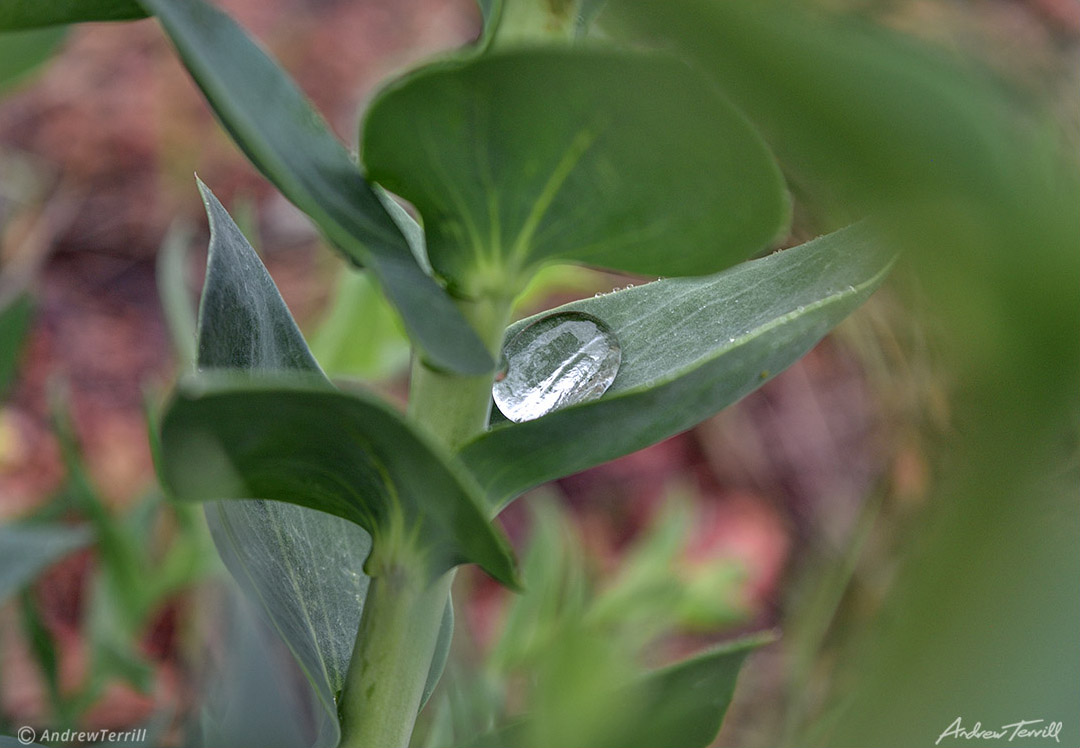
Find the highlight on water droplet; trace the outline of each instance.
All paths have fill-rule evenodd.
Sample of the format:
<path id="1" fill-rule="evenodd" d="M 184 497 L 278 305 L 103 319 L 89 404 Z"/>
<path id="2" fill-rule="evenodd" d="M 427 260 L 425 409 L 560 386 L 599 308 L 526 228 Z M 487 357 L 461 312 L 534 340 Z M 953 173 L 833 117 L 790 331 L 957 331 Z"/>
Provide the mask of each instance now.
<path id="1" fill-rule="evenodd" d="M 503 355 L 506 366 L 505 375 L 493 385 L 492 394 L 497 407 L 509 419 L 518 423 L 538 418 L 560 408 L 597 399 L 608 389 L 616 377 L 621 361 L 621 349 L 616 336 L 602 321 L 586 313 L 570 311 L 548 315 L 525 327 L 504 345 Z"/>

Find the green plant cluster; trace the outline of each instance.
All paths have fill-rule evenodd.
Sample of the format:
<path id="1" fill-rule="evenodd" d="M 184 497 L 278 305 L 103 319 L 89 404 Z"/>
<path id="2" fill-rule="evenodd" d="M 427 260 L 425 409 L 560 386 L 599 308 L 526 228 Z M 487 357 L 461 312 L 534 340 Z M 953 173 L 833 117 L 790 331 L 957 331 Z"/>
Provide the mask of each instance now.
<path id="1" fill-rule="evenodd" d="M 830 25 L 813 15 L 735 3 L 611 1 L 606 4 L 516 0 L 483 2 L 484 32 L 476 44 L 389 81 L 370 104 L 361 126 L 359 164 L 282 70 L 235 22 L 206 0 L 0 2 L 0 28 L 153 15 L 225 128 L 256 167 L 318 226 L 326 240 L 386 294 L 415 350 L 409 404 L 405 415 L 372 394 L 338 388 L 325 376 L 253 248 L 212 193 L 200 183 L 212 230 L 206 280 L 199 309 L 194 370 L 183 378 L 161 416 L 160 475 L 175 500 L 203 502 L 215 544 L 234 577 L 263 607 L 307 679 L 312 746 L 408 745 L 416 718 L 442 673 L 454 625 L 448 593 L 456 566 L 472 563 L 514 590 L 523 580 L 495 515 L 529 488 L 635 451 L 691 427 L 747 394 L 790 365 L 873 293 L 893 265 L 897 244 L 916 250 L 956 236 L 958 215 L 966 232 L 1005 243 L 1034 228 L 1052 248 L 1069 244 L 1073 227 L 1059 219 L 1076 186 L 1067 168 L 1040 170 L 1055 152 L 1053 139 L 1022 138 L 1000 90 L 907 40 L 862 28 Z M 562 261 L 665 278 L 543 313 L 584 312 L 611 328 L 621 348 L 620 370 L 606 393 L 520 424 L 492 417 L 490 392 L 503 340 L 530 321 L 509 325 L 513 304 L 541 267 Z M 609 696 L 643 704 L 612 732 L 586 724 L 578 745 L 708 745 L 720 721 L 702 723 L 699 708 L 723 715 L 745 646 L 702 655 L 628 683 L 607 683 Z M 790 230 L 790 180 L 829 229 L 839 216 L 873 216 L 794 248 L 761 257 Z M 526 718 L 495 733 L 497 745 L 551 739 Z M 1035 199 L 1048 171 L 1061 179 L 1055 200 Z M 723 697 L 699 703 L 701 678 Z M 395 195 L 414 205 L 420 221 L 402 208 Z M 1021 157 L 1002 146 L 1027 146 Z"/>

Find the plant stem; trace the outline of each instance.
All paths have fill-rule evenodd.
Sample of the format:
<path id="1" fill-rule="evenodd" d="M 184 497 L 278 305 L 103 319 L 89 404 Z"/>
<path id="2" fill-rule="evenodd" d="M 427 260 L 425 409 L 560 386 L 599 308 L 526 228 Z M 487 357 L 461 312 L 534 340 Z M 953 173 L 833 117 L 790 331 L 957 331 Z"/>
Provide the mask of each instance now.
<path id="1" fill-rule="evenodd" d="M 403 570 L 399 574 L 390 571 L 371 579 L 341 707 L 343 730 L 341 748 L 404 748 L 408 745 L 418 711 L 453 573 L 449 572 L 432 584 Z"/>
<path id="2" fill-rule="evenodd" d="M 424 578 L 423 565 L 416 562 L 416 548 L 379 548 L 380 568 L 374 569 L 340 705 L 342 724 L 341 748 L 408 748 L 429 671 L 443 613 L 454 576 L 454 570 L 433 581 Z M 465 376 L 434 370 L 418 359 L 413 364 L 408 418 L 452 451 L 486 428 L 490 407 L 493 372 L 476 376 Z M 510 302 L 506 299 L 487 299 L 479 301 L 459 301 L 459 306 L 493 354 L 497 356 L 509 315 Z"/>
<path id="3" fill-rule="evenodd" d="M 433 369 L 418 358 L 413 363 L 408 413 L 410 419 L 451 449 L 455 449 L 472 437 L 486 429 L 491 403 L 491 389 L 494 372 L 473 376 L 463 376 Z M 498 357 L 504 332 L 509 319 L 510 299 L 486 299 L 478 301 L 459 301 L 458 306 L 477 332 L 492 355 Z"/>

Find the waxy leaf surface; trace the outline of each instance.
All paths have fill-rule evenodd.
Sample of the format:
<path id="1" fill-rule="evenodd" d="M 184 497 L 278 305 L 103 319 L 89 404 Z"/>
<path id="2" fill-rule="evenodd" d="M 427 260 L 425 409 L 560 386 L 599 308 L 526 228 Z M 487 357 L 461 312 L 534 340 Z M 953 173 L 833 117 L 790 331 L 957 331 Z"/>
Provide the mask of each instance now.
<path id="1" fill-rule="evenodd" d="M 521 492 L 545 481 L 568 475 L 637 450 L 689 428 L 744 396 L 797 360 L 868 297 L 883 280 L 892 262 L 892 254 L 881 250 L 874 232 L 863 223 L 712 276 L 663 280 L 568 304 L 545 314 L 571 310 L 587 313 L 605 323 L 620 341 L 622 361 L 614 383 L 600 399 L 559 410 L 527 423 L 497 425 L 462 448 L 460 455 L 485 490 L 493 507 L 498 509 Z M 531 318 L 510 326 L 507 339 L 535 319 Z"/>
<path id="2" fill-rule="evenodd" d="M 312 745 L 335 746 L 340 736 L 335 697 L 343 686 L 369 582 L 362 569 L 372 544 L 367 531 L 349 520 L 294 504 L 260 499 L 206 503 L 207 520 L 220 554 L 235 578 L 252 598 L 257 600 L 290 649 L 311 686 L 315 721 Z M 206 187 L 200 184 L 212 229 L 206 281 L 200 305 L 198 363 L 203 368 L 269 373 L 296 372 L 318 377 L 319 368 L 267 271 L 234 222 Z M 428 680 L 432 688 L 442 670 L 433 668 Z"/>
<path id="3" fill-rule="evenodd" d="M 231 18 L 202 0 L 140 0 L 157 17 L 220 121 L 249 159 L 282 193 L 313 219 L 331 243 L 355 263 L 368 267 L 402 318 L 411 338 L 433 366 L 470 373 L 488 371 L 494 366 L 484 346 L 442 288 L 421 268 L 397 222 L 392 218 L 352 158 L 290 78 Z"/>
<path id="4" fill-rule="evenodd" d="M 429 65 L 388 86 L 370 105 L 363 129 L 363 159 L 371 178 L 411 201 L 423 216 L 432 267 L 465 295 L 516 290 L 540 264 L 556 259 L 649 274 L 678 275 L 714 273 L 768 246 L 786 228 L 790 207 L 780 172 L 763 141 L 709 80 L 671 57 L 578 46 L 508 48 Z"/>
<path id="5" fill-rule="evenodd" d="M 415 535 L 432 578 L 461 563 L 477 563 L 499 581 L 515 586 L 514 562 L 504 541 L 489 524 L 472 489 L 433 445 L 428 444 L 390 407 L 377 398 L 338 391 L 295 378 L 217 376 L 206 373 L 182 387 L 162 421 L 165 479 L 178 499 L 200 501 L 222 498 L 242 499 L 261 498 L 294 503 L 345 518 L 365 528 L 378 541 L 399 532 Z"/>

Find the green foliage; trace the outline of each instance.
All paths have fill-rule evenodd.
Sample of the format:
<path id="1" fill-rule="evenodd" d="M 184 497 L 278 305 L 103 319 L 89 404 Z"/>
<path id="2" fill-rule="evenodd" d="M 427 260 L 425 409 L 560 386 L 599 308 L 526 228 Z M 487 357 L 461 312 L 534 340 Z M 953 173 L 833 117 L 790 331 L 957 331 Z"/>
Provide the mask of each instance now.
<path id="1" fill-rule="evenodd" d="M 216 544 L 227 566 L 247 592 L 257 599 L 297 661 L 311 686 L 310 695 L 317 716 L 310 740 L 315 745 L 336 745 L 339 733 L 335 696 L 342 689 L 369 584 L 363 567 L 371 549 L 371 538 L 360 525 L 331 514 L 277 501 L 255 500 L 268 497 L 255 490 L 242 500 L 218 501 L 207 505 L 207 519 Z M 201 299 L 197 347 L 199 368 L 247 372 L 306 373 L 317 378 L 319 369 L 273 282 L 250 245 L 209 189 L 200 184 L 212 231 L 206 281 Z M 202 461 L 186 462 L 181 451 L 167 449 L 160 469 L 198 474 L 206 468 Z M 454 621 L 448 608 L 440 631 L 441 651 L 446 655 Z M 445 660 L 433 660 L 425 700 L 441 673 Z M 210 495 L 219 499 L 228 495 L 228 485 L 216 484 Z M 315 379 L 324 389 L 347 402 L 355 398 L 333 392 L 326 380 Z M 296 426 L 289 420 L 278 421 L 276 407 L 265 413 L 288 428 Z M 397 419 L 385 408 L 369 402 L 385 418 Z M 219 414 L 212 412 L 207 422 L 217 428 Z M 331 434 L 320 424 L 320 439 Z M 244 404 L 232 398 L 233 407 Z"/>
<path id="2" fill-rule="evenodd" d="M 373 380 L 384 379 L 407 370 L 410 354 L 408 340 L 377 285 L 364 273 L 345 272 L 339 275 L 334 299 L 328 311 L 315 330 L 311 342 L 312 352 L 328 376 Z M 365 320 L 364 324 L 357 324 L 357 320 Z"/>
<path id="3" fill-rule="evenodd" d="M 722 98 L 708 81 L 673 58 L 590 48 L 528 48 L 439 63 L 418 70 L 384 90 L 370 106 L 363 128 L 363 157 L 371 177 L 412 201 L 424 217 L 431 264 L 457 291 L 468 296 L 516 294 L 541 262 L 559 259 L 647 274 L 688 275 L 716 272 L 764 248 L 787 228 L 788 204 L 782 181 L 767 149 L 747 121 Z M 539 90 L 559 91 L 557 97 L 536 96 Z"/>
<path id="4" fill-rule="evenodd" d="M 498 580 L 514 586 L 513 563 L 506 545 L 484 516 L 474 491 L 459 470 L 381 401 L 354 393 L 337 392 L 304 380 L 204 376 L 180 389 L 162 421 L 163 479 L 178 499 L 195 500 L 263 498 L 294 503 L 348 519 L 371 533 L 377 551 L 383 544 L 400 552 L 416 552 L 426 574 L 432 579 L 460 563 L 477 563 Z M 386 574 L 395 561 L 373 557 L 367 567 Z"/>
<path id="5" fill-rule="evenodd" d="M 570 407 L 531 422 L 498 425 L 462 448 L 461 457 L 483 486 L 493 507 L 501 507 L 526 489 L 544 481 L 568 475 L 647 446 L 690 427 L 749 393 L 798 359 L 832 327 L 853 311 L 883 280 L 892 262 L 889 252 L 882 251 L 879 236 L 867 225 L 859 225 L 710 277 L 663 280 L 571 303 L 557 309 L 587 312 L 606 323 L 620 340 L 623 361 L 612 387 L 598 400 Z M 510 327 L 509 336 L 530 322 L 530 318 Z"/>
<path id="6" fill-rule="evenodd" d="M 154 12 L 226 130 L 263 174 L 318 225 L 329 241 L 353 262 L 366 267 L 378 278 L 388 298 L 402 316 L 411 336 L 435 366 L 473 373 L 489 370 L 493 364 L 472 329 L 439 286 L 423 271 L 396 222 L 341 143 L 334 136 L 293 82 L 229 17 L 201 0 L 142 0 L 146 8 Z"/>
<path id="7" fill-rule="evenodd" d="M 76 526 L 21 524 L 0 524 L 0 603 L 28 585 L 50 564 L 91 542 L 93 536 L 88 527 Z"/>
<path id="8" fill-rule="evenodd" d="M 253 500 L 215 502 L 206 506 L 207 521 L 220 555 L 242 588 L 259 603 L 297 661 L 309 684 L 315 722 L 309 739 L 313 745 L 336 745 L 340 735 L 334 697 L 343 684 L 368 585 L 363 566 L 371 547 L 370 537 L 360 526 L 336 516 L 285 503 Z M 199 368 L 242 370 L 253 365 L 274 373 L 292 369 L 317 376 L 318 368 L 274 284 L 245 237 L 207 187 L 200 186 L 211 227 L 211 243 L 207 261 L 207 280 L 201 299 L 196 345 Z M 233 324 L 236 318 L 255 321 L 247 325 Z"/>
<path id="9" fill-rule="evenodd" d="M 188 370 L 195 366 L 197 358 L 196 342 L 197 338 L 197 312 L 192 302 L 188 285 L 188 258 L 187 247 L 191 237 L 190 227 L 175 223 L 169 230 L 159 249 L 156 268 L 156 283 L 164 318 L 169 330 L 169 336 L 182 370 Z"/>
<path id="10" fill-rule="evenodd" d="M 919 281 L 943 344 L 957 395 L 952 405 L 957 428 L 939 459 L 942 468 L 928 501 L 934 508 L 876 626 L 840 653 L 847 690 L 833 694 L 830 715 L 793 738 L 799 744 L 904 746 L 932 742 L 957 715 L 978 714 L 983 723 L 1008 724 L 1017 713 L 1075 714 L 1079 615 L 1080 546 L 1075 538 L 1080 509 L 1075 501 L 1078 397 L 1080 296 L 1075 281 L 1080 273 L 1080 170 L 1073 129 L 1063 134 L 1041 98 L 1009 91 L 964 61 L 865 24 L 804 13 L 787 4 L 612 1 L 604 24 L 609 32 L 676 48 L 708 74 L 755 120 L 819 208 L 846 213 L 880 209 Z M 1077 742 L 1067 720 L 1060 741 Z"/>
<path id="11" fill-rule="evenodd" d="M 31 28 L 90 21 L 114 21 L 144 18 L 147 14 L 136 0 L 5 0 L 0 5 L 0 31 Z"/>
<path id="12" fill-rule="evenodd" d="M 31 323 L 33 314 L 33 300 L 29 293 L 24 292 L 10 299 L 0 299 L 0 372 L 0 398 L 6 394 L 15 377 L 20 352 Z"/>
<path id="13" fill-rule="evenodd" d="M 68 477 L 53 502 L 22 521 L 0 526 L 0 603 L 18 593 L 19 609 L 33 660 L 43 676 L 57 729 L 75 727 L 86 712 L 97 703 L 105 689 L 119 680 L 145 692 L 151 685 L 152 668 L 140 648 L 147 627 L 163 603 L 204 575 L 210 558 L 205 536 L 187 508 L 170 509 L 156 492 L 148 493 L 132 508 L 121 515 L 107 507 L 89 477 L 78 446 L 60 403 L 56 403 L 54 423 Z M 86 582 L 82 631 L 86 643 L 87 675 L 75 686 L 60 687 L 60 662 L 55 639 L 43 616 L 32 587 L 42 572 L 52 563 L 81 548 L 92 548 L 96 562 Z M 163 519 L 175 529 L 164 546 L 154 527 Z M 71 524 L 65 520 L 73 514 L 79 523 Z"/>
<path id="14" fill-rule="evenodd" d="M 180 386 L 162 421 L 162 479 L 180 499 L 228 499 L 208 505 L 210 525 L 228 566 L 257 597 L 308 677 L 319 713 L 314 745 L 336 744 L 340 708 L 350 721 L 365 715 L 352 710 L 372 695 L 349 692 L 360 683 L 413 694 L 411 673 L 403 681 L 372 680 L 366 665 L 385 662 L 373 641 L 397 647 L 394 631 L 382 619 L 427 640 L 414 616 L 443 608 L 433 654 L 409 654 L 409 668 L 424 663 L 421 705 L 438 680 L 453 624 L 442 606 L 411 595 L 395 597 L 394 569 L 420 569 L 431 580 L 461 562 L 479 562 L 491 575 L 514 582 L 511 557 L 480 509 L 475 477 L 487 491 L 492 510 L 530 485 L 616 457 L 691 426 L 775 375 L 854 309 L 880 282 L 890 262 L 865 226 L 706 279 L 666 280 L 578 304 L 614 329 L 624 349 L 624 368 L 605 398 L 535 422 L 497 428 L 465 447 L 458 460 L 424 433 L 467 435 L 475 407 L 487 407 L 491 374 L 456 378 L 421 366 L 431 382 L 415 392 L 411 413 L 420 428 L 369 396 L 336 392 L 322 376 L 319 367 L 254 252 L 229 217 L 204 187 L 212 233 L 198 332 L 199 375 Z M 503 308 L 542 263 L 561 259 L 671 275 L 718 271 L 767 246 L 788 221 L 788 204 L 778 170 L 751 126 L 697 73 L 668 57 L 600 49 L 500 50 L 419 70 L 383 93 L 372 107 L 364 131 L 364 157 L 372 176 L 413 201 L 426 222 L 424 231 L 381 189 L 371 186 L 292 84 L 227 17 L 201 3 L 148 0 L 226 128 L 270 180 L 306 211 L 339 249 L 371 270 L 430 364 L 481 373 L 485 365 L 468 347 L 499 332 L 499 311 L 485 307 L 489 298 Z M 741 653 L 715 655 L 626 685 L 632 673 L 600 669 L 584 680 L 615 700 L 656 703 L 660 685 L 718 677 L 701 703 L 682 693 L 660 733 L 627 725 L 567 724 L 587 745 L 656 737 L 698 744 L 712 736 L 726 704 Z M 378 739 L 398 742 L 401 720 L 381 713 L 372 729 L 346 723 L 346 744 Z M 569 678 L 575 653 L 589 652 L 597 642 L 590 633 L 549 663 L 553 684 Z M 426 272 L 432 268 L 455 292 L 475 296 L 460 312 Z M 567 708 L 586 692 L 545 691 L 553 699 L 540 710 Z M 554 80 L 563 94 L 556 102 L 534 96 Z M 376 576 L 379 594 L 366 606 L 368 581 L 363 571 Z M 417 702 L 380 696 L 395 709 Z M 693 720 L 691 733 L 673 725 Z"/>
<path id="15" fill-rule="evenodd" d="M 66 28 L 39 29 L 20 31 L 6 31 L 4 26 L 0 25 L 0 95 L 23 79 L 50 58 L 66 35 Z"/>
<path id="16" fill-rule="evenodd" d="M 768 635 L 747 638 L 707 650 L 666 668 L 650 669 L 641 665 L 649 646 L 686 624 L 678 604 L 655 608 L 658 590 L 644 590 L 640 573 L 666 575 L 665 601 L 670 603 L 693 596 L 689 583 L 671 572 L 673 557 L 686 538 L 671 531 L 680 529 L 686 512 L 669 511 L 637 542 L 626 565 L 639 567 L 603 589 L 586 576 L 583 550 L 568 517 L 538 495 L 529 548 L 522 566 L 526 589 L 509 602 L 497 640 L 478 673 L 466 673 L 460 668 L 454 673 L 425 743 L 429 745 L 499 746 L 706 746 L 714 739 L 731 698 L 741 662 L 752 649 L 772 640 Z M 527 714 L 514 714 L 506 703 L 516 687 L 525 691 L 512 698 L 530 705 Z M 666 566 L 643 567 L 662 558 Z M 632 589 L 645 594 L 627 594 Z"/>
<path id="17" fill-rule="evenodd" d="M 475 49 L 407 73 L 376 96 L 363 123 L 363 171 L 284 72 L 230 18 L 203 0 L 138 0 L 157 17 L 223 125 L 259 170 L 316 223 L 329 242 L 367 274 L 348 276 L 316 346 L 330 373 L 384 370 L 405 348 L 378 294 L 395 309 L 418 356 L 407 415 L 370 395 L 337 390 L 328 382 L 260 260 L 223 208 L 201 184 L 211 226 L 211 245 L 196 338 L 183 294 L 182 253 L 166 248 L 161 271 L 176 334 L 196 371 L 181 383 L 162 420 L 160 472 L 176 499 L 206 501 L 210 530 L 229 569 L 262 607 L 306 678 L 304 740 L 322 746 L 403 743 L 445 665 L 454 626 L 447 594 L 456 565 L 476 562 L 499 581 L 516 586 L 513 557 L 489 517 L 529 487 L 621 456 L 689 428 L 745 395 L 790 365 L 872 294 L 892 267 L 896 247 L 909 248 L 933 298 L 952 315 L 955 348 L 965 353 L 965 426 L 972 429 L 952 488 L 965 511 L 989 517 L 977 526 L 947 517 L 957 549 L 940 540 L 921 578 L 946 579 L 941 570 L 994 568 L 993 580 L 1009 577 L 1013 528 L 1034 548 L 1055 517 L 1075 518 L 1059 477 L 1037 484 L 1010 463 L 1056 475 L 1040 451 L 1076 433 L 1078 173 L 1037 112 L 1020 122 L 1009 95 L 971 71 L 894 35 L 766 4 L 611 0 L 597 19 L 604 39 L 583 43 L 599 4 L 550 0 L 481 1 L 485 32 Z M 431 738 L 499 745 L 707 745 L 714 737 L 753 639 L 648 673 L 615 645 L 641 651 L 659 614 L 712 620 L 732 611 L 701 606 L 701 591 L 657 577 L 655 565 L 671 563 L 678 522 L 662 526 L 608 591 L 591 590 L 558 522 L 543 521 L 524 568 L 531 589 L 513 605 L 479 691 L 518 668 L 534 675 L 529 714 L 508 715 L 502 704 L 468 734 L 442 704 Z M 622 353 L 619 374 L 603 396 L 515 425 L 488 416 L 496 346 L 536 318 L 505 328 L 511 306 L 540 267 L 559 261 L 670 277 L 556 309 L 586 312 L 615 332 Z M 136 683 L 146 674 L 130 644 L 152 603 L 187 578 L 183 557 L 148 585 L 131 572 L 149 564 L 144 548 L 104 513 L 68 448 L 76 501 L 91 522 L 107 574 L 94 585 L 91 624 L 96 663 Z M 17 2 L 0 4 L 0 29 L 139 15 L 130 2 Z M 908 591 L 907 652 L 942 652 L 968 635 L 934 617 L 950 590 L 937 583 Z M 875 211 L 880 216 L 762 259 L 741 262 L 781 238 L 791 216 L 786 187 L 769 148 L 774 148 L 819 225 L 837 225 Z M 913 672 L 904 651 L 893 649 L 857 696 L 873 716 L 892 703 L 891 680 Z M 1039 648 L 1046 684 L 1032 694 L 1065 709 L 1070 672 Z M 1077 571 L 1078 558 L 1053 546 L 1019 565 L 1035 579 L 1053 565 Z M 1039 617 L 1001 630 L 1059 644 L 1068 627 Z M 7 309 L 0 332 L 0 385 L 24 319 Z M 1075 597 L 1039 588 L 1025 597 L 1031 609 L 1075 609 Z M 999 652 L 1010 643 L 989 614 L 971 639 Z M 908 687 L 908 705 L 952 709 L 939 689 Z M 10 567 L 22 579 L 54 557 L 45 544 Z M 991 667 L 959 683 L 983 694 L 989 683 L 1014 682 Z M 838 731 L 853 743 L 882 730 L 854 719 Z M 1038 512 L 1017 510 L 1016 494 L 1030 487 Z M 17 73 L 35 61 L 10 45 Z M 387 189 L 413 202 L 419 224 Z M 994 600 L 993 587 L 980 578 L 982 599 Z M 564 361 L 534 361 L 558 373 Z M 27 606 L 27 629 L 41 632 Z"/>

